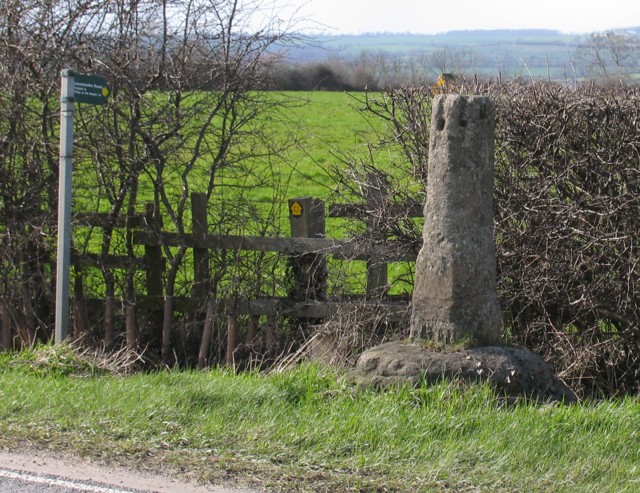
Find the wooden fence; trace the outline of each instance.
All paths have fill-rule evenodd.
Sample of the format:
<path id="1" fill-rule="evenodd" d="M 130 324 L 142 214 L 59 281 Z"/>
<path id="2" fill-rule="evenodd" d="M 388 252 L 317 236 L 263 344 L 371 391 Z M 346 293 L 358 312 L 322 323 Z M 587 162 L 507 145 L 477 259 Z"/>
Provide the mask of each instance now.
<path id="1" fill-rule="evenodd" d="M 398 321 L 407 318 L 409 297 L 393 297 L 388 294 L 388 263 L 402 261 L 415 261 L 417 252 L 397 242 L 385 241 L 379 231 L 380 216 L 400 208 L 405 216 L 422 217 L 422 207 L 416 204 L 390 204 L 383 181 L 375 175 L 370 175 L 366 201 L 358 204 L 332 204 L 327 208 L 322 200 L 310 197 L 299 197 L 288 200 L 291 237 L 236 236 L 209 233 L 206 195 L 195 193 L 191 196 L 193 230 L 189 233 L 180 234 L 163 230 L 161 220 L 151 204 L 147 206 L 145 213 L 120 220 L 114 224 L 106 214 L 83 214 L 75 218 L 76 223 L 93 228 L 128 227 L 132 234 L 129 240 L 133 245 L 142 246 L 144 251 L 142 259 L 123 255 L 107 255 L 87 254 L 74 256 L 74 265 L 78 270 L 88 263 L 110 269 L 143 268 L 146 294 L 136 294 L 136 311 L 156 318 L 161 323 L 164 298 L 163 286 L 166 264 L 162 248 L 179 246 L 193 251 L 193 287 L 191 296 L 175 298 L 172 309 L 183 314 L 200 310 L 212 302 L 218 307 L 232 303 L 235 315 L 251 315 L 254 321 L 261 316 L 272 318 L 287 316 L 316 322 L 343 312 L 370 312 L 383 321 Z M 289 256 L 293 265 L 294 288 L 291 296 L 276 296 L 239 300 L 210 300 L 211 269 L 209 264 L 210 250 L 276 252 Z M 328 255 L 343 260 L 357 260 L 366 262 L 366 293 L 341 298 L 329 297 L 326 292 Z M 367 242 L 363 243 L 352 239 L 339 240 L 326 237 L 325 222 L 326 218 L 348 218 L 365 221 Z M 105 300 L 84 300 L 82 286 L 76 286 L 73 305 L 75 330 L 82 332 L 89 326 L 85 307 L 89 304 L 98 305 Z M 123 311 L 127 334 L 135 332 L 135 312 L 127 313 L 125 302 Z M 112 324 L 112 320 L 104 320 L 105 324 Z"/>

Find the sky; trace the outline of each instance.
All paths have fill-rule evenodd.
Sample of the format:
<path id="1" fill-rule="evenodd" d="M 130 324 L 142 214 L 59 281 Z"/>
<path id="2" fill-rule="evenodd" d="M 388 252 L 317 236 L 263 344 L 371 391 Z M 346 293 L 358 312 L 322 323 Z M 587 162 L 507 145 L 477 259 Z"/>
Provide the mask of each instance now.
<path id="1" fill-rule="evenodd" d="M 305 24 L 321 31 L 336 34 L 360 34 L 370 32 L 387 32 L 432 34 L 455 30 L 484 29 L 515 29 L 540 28 L 557 30 L 567 33 L 583 33 L 628 27 L 640 26 L 640 0 L 632 0 L 436 0 L 275 0 L 275 3 L 296 11 L 297 17 L 306 19 Z"/>

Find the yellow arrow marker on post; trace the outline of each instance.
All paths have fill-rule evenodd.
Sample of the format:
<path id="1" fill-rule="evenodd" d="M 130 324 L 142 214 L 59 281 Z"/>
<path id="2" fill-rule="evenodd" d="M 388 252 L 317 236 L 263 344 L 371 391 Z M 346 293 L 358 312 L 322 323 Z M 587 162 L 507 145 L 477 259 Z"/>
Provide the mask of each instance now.
<path id="1" fill-rule="evenodd" d="M 298 201 L 295 201 L 291 203 L 290 208 L 290 212 L 291 216 L 299 217 L 302 216 L 303 211 L 303 207 L 302 206 Z"/>

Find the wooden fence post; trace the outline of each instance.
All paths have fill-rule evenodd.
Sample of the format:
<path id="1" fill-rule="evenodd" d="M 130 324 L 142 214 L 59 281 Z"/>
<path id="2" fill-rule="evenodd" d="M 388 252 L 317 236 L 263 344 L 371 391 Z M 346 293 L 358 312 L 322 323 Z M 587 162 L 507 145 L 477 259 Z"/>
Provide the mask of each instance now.
<path id="1" fill-rule="evenodd" d="M 237 310 L 234 309 L 228 316 L 227 348 L 225 353 L 226 359 L 226 365 L 232 367 L 234 366 L 235 361 L 234 357 L 237 346 L 237 342 L 239 327 L 239 320 Z"/>
<path id="2" fill-rule="evenodd" d="M 126 345 L 127 349 L 131 350 L 135 350 L 137 346 L 137 335 L 136 312 L 136 304 L 129 300 L 125 300 L 124 305 L 125 331 Z"/>
<path id="3" fill-rule="evenodd" d="M 191 196 L 192 212 L 192 230 L 194 242 L 193 254 L 194 260 L 194 277 L 193 296 L 202 304 L 209 294 L 210 286 L 210 278 L 208 250 L 206 246 L 206 238 L 208 231 L 207 204 L 207 196 L 203 193 L 193 193 Z"/>
<path id="4" fill-rule="evenodd" d="M 367 236 L 374 241 L 385 239 L 385 233 L 381 226 L 383 226 L 383 216 L 384 204 L 387 199 L 388 191 L 388 186 L 383 176 L 376 173 L 369 173 L 367 176 L 367 187 L 366 200 L 367 210 L 370 211 L 369 215 L 366 219 Z M 367 270 L 367 284 L 366 289 L 367 299 L 381 299 L 387 294 L 388 288 L 388 265 L 373 257 L 369 257 L 366 262 Z"/>
<path id="5" fill-rule="evenodd" d="M 163 277 L 165 266 L 161 245 L 144 245 L 144 265 L 146 277 L 145 284 L 147 295 L 153 299 L 152 306 L 149 313 L 149 322 L 152 328 L 162 328 L 163 310 L 161 305 L 163 300 Z M 162 226 L 162 218 L 156 208 L 154 203 L 146 203 L 145 222 L 148 229 L 156 234 L 160 233 Z"/>
<path id="6" fill-rule="evenodd" d="M 112 290 L 109 289 L 109 286 L 106 286 L 106 291 L 104 303 L 104 320 L 103 324 L 104 332 L 104 344 L 108 347 L 112 342 L 115 336 L 114 333 L 115 309 L 115 302 Z"/>
<path id="7" fill-rule="evenodd" d="M 87 335 L 89 330 L 89 320 L 86 300 L 84 294 L 83 270 L 79 260 L 75 266 L 76 273 L 74 281 L 73 318 L 73 336 L 77 338 L 82 337 Z"/>
<path id="8" fill-rule="evenodd" d="M 258 334 L 259 325 L 260 319 L 260 315 L 251 315 L 248 326 L 246 337 L 246 343 L 248 347 L 252 350 L 256 339 Z"/>
<path id="9" fill-rule="evenodd" d="M 327 275 L 326 256 L 321 254 L 303 254 L 293 257 L 294 287 L 292 296 L 295 300 L 304 301 L 312 300 L 319 301 L 326 298 L 326 281 Z M 291 233 L 291 237 L 310 238 L 325 238 L 325 210 L 323 200 L 307 197 L 301 197 L 288 200 Z"/>

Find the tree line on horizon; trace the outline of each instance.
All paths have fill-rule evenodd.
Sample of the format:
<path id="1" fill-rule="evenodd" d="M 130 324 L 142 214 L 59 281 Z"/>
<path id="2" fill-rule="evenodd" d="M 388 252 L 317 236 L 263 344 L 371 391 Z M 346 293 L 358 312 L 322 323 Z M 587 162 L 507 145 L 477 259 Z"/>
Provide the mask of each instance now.
<path id="1" fill-rule="evenodd" d="M 507 79 L 521 77 L 537 80 L 542 79 L 573 82 L 592 81 L 604 85 L 633 85 L 640 80 L 640 29 L 600 31 L 576 37 L 563 53 L 567 59 L 545 53 L 545 46 L 553 46 L 558 41 L 548 38 L 519 38 L 513 35 L 509 39 L 513 47 L 512 52 L 498 60 L 489 58 L 481 49 L 456 44 L 456 35 L 470 34 L 464 31 L 442 35 L 444 41 L 422 49 L 408 41 L 406 48 L 393 51 L 377 48 L 366 48 L 366 41 L 359 43 L 358 38 L 402 36 L 398 34 L 377 34 L 347 37 L 351 42 L 340 45 L 340 37 L 332 38 L 333 45 L 342 46 L 339 50 L 315 48 L 306 56 L 304 50 L 296 49 L 294 60 L 281 60 L 270 75 L 270 88 L 284 90 L 303 90 L 354 91 L 391 89 L 407 85 L 429 85 L 434 83 L 440 74 L 449 73 L 468 79 L 475 77 L 486 80 L 493 78 Z M 530 61 L 518 52 L 518 46 L 532 44 L 540 48 Z M 488 37 L 521 32 L 521 31 L 486 31 Z M 533 31 L 539 35 L 553 33 L 553 31 Z M 365 47 L 356 52 L 350 45 Z"/>

